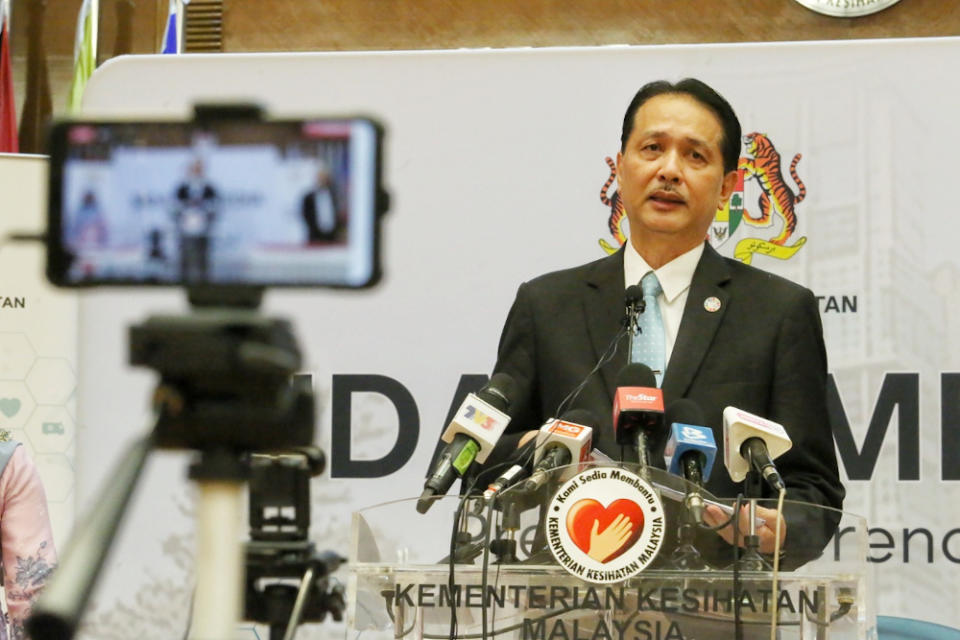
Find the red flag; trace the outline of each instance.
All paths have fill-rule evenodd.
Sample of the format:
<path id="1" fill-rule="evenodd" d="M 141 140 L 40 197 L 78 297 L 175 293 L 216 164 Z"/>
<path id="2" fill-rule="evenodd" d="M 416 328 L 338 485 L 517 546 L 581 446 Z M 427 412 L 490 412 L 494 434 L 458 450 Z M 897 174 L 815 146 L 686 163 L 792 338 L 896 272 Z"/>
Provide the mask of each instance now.
<path id="1" fill-rule="evenodd" d="M 13 93 L 13 80 L 10 53 L 10 42 L 7 17 L 3 15 L 2 31 L 0 31 L 0 152 L 18 152 L 18 146 L 16 112 L 16 106 Z"/>

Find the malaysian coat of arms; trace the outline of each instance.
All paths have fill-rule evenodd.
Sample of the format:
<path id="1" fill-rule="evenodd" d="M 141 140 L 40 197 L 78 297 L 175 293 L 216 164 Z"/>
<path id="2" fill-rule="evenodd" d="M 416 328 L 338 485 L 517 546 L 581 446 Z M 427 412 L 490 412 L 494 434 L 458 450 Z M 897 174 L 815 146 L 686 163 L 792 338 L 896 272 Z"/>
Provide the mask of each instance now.
<path id="1" fill-rule="evenodd" d="M 729 200 L 717 211 L 708 231 L 707 240 L 717 249 L 741 230 L 741 234 L 734 247 L 733 256 L 744 263 L 751 263 L 754 255 L 758 254 L 781 260 L 788 260 L 806 243 L 807 237 L 794 238 L 798 221 L 797 206 L 806 196 L 806 188 L 796 170 L 802 156 L 799 152 L 795 154 L 788 168 L 795 190 L 784 177 L 781 165 L 781 156 L 766 133 L 753 132 L 743 137 L 747 154 L 739 159 L 737 185 Z M 600 201 L 609 208 L 608 227 L 613 242 L 603 239 L 598 240 L 605 253 L 614 253 L 626 240 L 626 216 L 618 189 L 612 188 L 616 178 L 616 163 L 608 156 L 605 161 L 611 171 L 600 192 Z M 759 191 L 755 207 L 747 205 L 747 185 L 752 183 Z M 755 230 L 756 235 L 742 233 L 741 228 Z M 766 234 L 759 233 L 763 229 L 768 230 Z"/>

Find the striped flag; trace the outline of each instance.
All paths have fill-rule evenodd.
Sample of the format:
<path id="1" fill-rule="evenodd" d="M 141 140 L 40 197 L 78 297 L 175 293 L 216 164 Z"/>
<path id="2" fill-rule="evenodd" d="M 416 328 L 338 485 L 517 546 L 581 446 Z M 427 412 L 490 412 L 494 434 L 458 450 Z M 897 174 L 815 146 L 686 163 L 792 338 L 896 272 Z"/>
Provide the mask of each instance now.
<path id="1" fill-rule="evenodd" d="M 74 73 L 68 97 L 68 111 L 75 111 L 79 109 L 86 84 L 88 79 L 92 74 L 96 66 L 98 17 L 99 11 L 99 0 L 83 0 L 78 16 L 76 36 L 74 51 Z"/>
<path id="2" fill-rule="evenodd" d="M 13 91 L 13 82 L 10 51 L 10 30 L 9 25 L 10 5 L 9 0 L 2 0 L 0 6 L 2 25 L 0 29 L 0 152 L 11 152 L 16 153 L 19 149 L 17 133 L 16 106 Z"/>

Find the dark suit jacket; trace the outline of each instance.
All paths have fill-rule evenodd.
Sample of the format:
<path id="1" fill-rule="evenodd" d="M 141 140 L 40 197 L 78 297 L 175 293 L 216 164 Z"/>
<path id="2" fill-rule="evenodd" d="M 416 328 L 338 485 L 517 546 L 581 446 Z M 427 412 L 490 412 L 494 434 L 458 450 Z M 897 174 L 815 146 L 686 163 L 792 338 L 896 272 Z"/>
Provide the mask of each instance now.
<path id="1" fill-rule="evenodd" d="M 205 182 L 202 186 L 201 192 L 198 194 L 191 193 L 191 185 L 187 181 L 179 185 L 175 192 L 175 197 L 179 204 L 175 216 L 178 222 L 184 208 L 191 207 L 203 210 L 205 214 L 207 227 L 211 225 L 215 216 L 215 207 L 218 196 L 216 191 L 211 184 Z"/>
<path id="2" fill-rule="evenodd" d="M 666 404 L 685 397 L 697 403 L 720 448 L 716 464 L 706 488 L 718 497 L 735 497 L 743 488 L 732 482 L 722 463 L 722 410 L 732 405 L 783 424 L 793 442 L 793 448 L 776 461 L 787 486 L 787 499 L 840 509 L 843 497 L 826 405 L 826 355 L 817 303 L 811 291 L 787 280 L 720 255 L 707 244 L 693 277 L 679 331 L 662 384 Z M 534 429 L 554 415 L 563 398 L 587 376 L 618 332 L 624 312 L 623 249 L 613 255 L 579 267 L 547 274 L 521 285 L 502 334 L 495 371 L 509 373 L 519 385 L 519 401 L 512 410 L 512 429 Z M 622 339 L 615 357 L 590 379 L 570 407 L 590 409 L 602 422 L 594 434 L 594 446 L 619 460 L 621 456 L 612 428 L 612 404 L 617 373 L 627 362 L 627 340 Z M 794 540 L 792 547 L 826 545 L 840 518 L 835 514 L 825 519 L 806 513 L 787 513 L 788 545 Z M 706 311 L 704 301 L 713 296 L 722 303 L 716 312 Z"/>
<path id="3" fill-rule="evenodd" d="M 301 200 L 301 215 L 307 227 L 308 233 L 308 242 L 329 241 L 337 240 L 344 226 L 339 211 L 339 203 L 332 185 L 328 187 L 311 189 Z M 322 191 L 326 191 L 330 194 L 334 217 L 334 227 L 326 231 L 320 229 L 317 215 L 315 195 Z"/>

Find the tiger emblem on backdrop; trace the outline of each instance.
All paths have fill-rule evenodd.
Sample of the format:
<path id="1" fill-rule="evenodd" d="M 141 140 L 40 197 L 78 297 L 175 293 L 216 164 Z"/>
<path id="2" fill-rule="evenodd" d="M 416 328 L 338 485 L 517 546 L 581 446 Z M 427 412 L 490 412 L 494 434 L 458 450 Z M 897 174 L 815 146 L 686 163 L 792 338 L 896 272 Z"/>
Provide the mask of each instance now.
<path id="1" fill-rule="evenodd" d="M 600 245 L 607 254 L 611 254 L 617 251 L 626 241 L 626 233 L 623 227 L 625 219 L 625 211 L 618 189 L 611 192 L 610 188 L 616 180 L 617 170 L 614 160 L 610 157 L 606 157 L 605 160 L 610 170 L 609 176 L 600 191 L 600 201 L 609 208 L 608 225 L 609 232 L 615 243 L 612 245 L 603 238 L 599 240 Z"/>
<path id="2" fill-rule="evenodd" d="M 806 197 L 806 188 L 796 170 L 802 157 L 800 153 L 795 154 L 789 167 L 789 174 L 798 189 L 792 190 L 783 176 L 780 155 L 767 134 L 754 132 L 744 137 L 747 155 L 740 158 L 738 165 L 738 180 L 731 198 L 718 210 L 708 231 L 708 240 L 716 249 L 727 242 L 742 228 L 771 229 L 772 237 L 741 237 L 736 243 L 732 256 L 748 265 L 756 254 L 782 260 L 790 259 L 806 242 L 807 238 L 802 236 L 791 242 L 798 225 L 797 205 Z M 605 157 L 610 173 L 600 191 L 600 200 L 608 209 L 607 227 L 613 242 L 600 238 L 599 244 L 607 254 L 612 254 L 627 240 L 626 217 L 618 189 L 613 188 L 616 177 L 616 165 L 610 157 Z M 752 181 L 759 187 L 756 210 L 745 206 L 746 184 Z"/>

